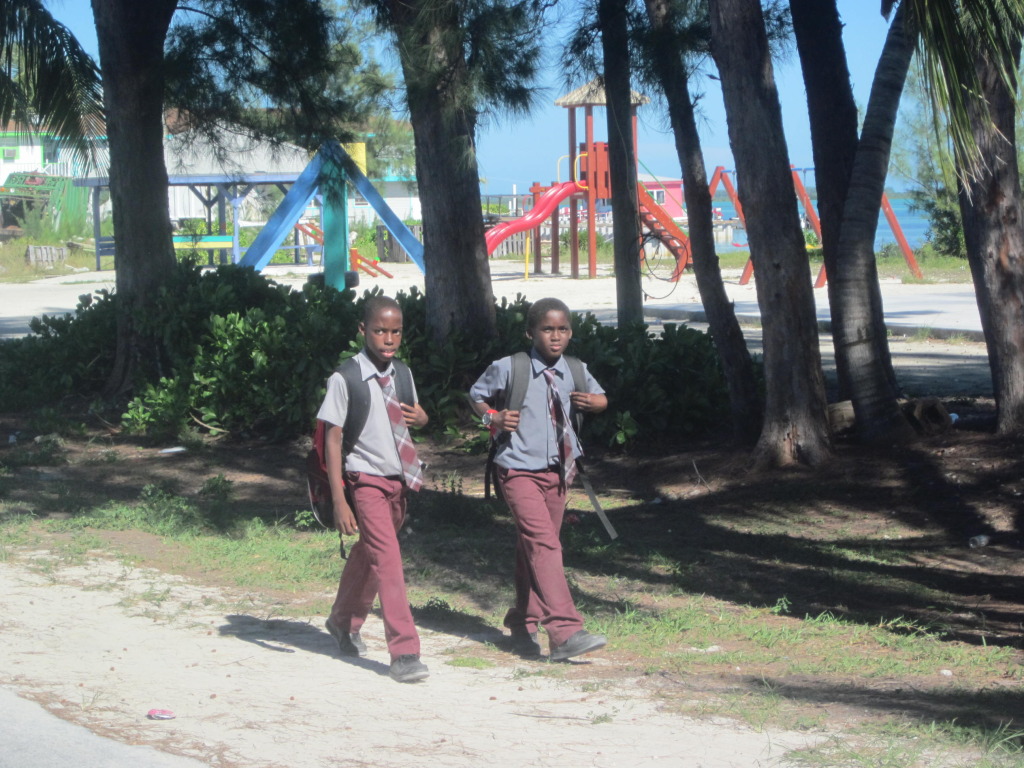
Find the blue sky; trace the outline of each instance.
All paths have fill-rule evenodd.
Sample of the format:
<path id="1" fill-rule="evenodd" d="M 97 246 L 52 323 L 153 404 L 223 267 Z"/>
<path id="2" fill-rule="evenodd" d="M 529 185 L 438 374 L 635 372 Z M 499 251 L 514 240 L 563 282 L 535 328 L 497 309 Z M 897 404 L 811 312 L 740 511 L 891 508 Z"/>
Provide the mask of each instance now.
<path id="1" fill-rule="evenodd" d="M 494 194 L 510 192 L 514 183 L 522 192 L 534 181 L 545 183 L 569 178 L 565 160 L 558 161 L 568 150 L 568 112 L 552 103 L 566 91 L 560 84 L 560 74 L 552 67 L 548 70 L 546 91 L 539 97 L 537 110 L 528 117 L 516 119 L 505 118 L 482 126 L 478 141 L 478 156 L 484 192 Z M 861 107 L 867 102 L 871 81 L 889 24 L 880 16 L 878 0 L 837 0 L 845 25 L 844 38 L 855 96 Z M 803 83 L 794 51 L 789 61 L 776 64 L 775 74 L 781 100 L 791 163 L 798 167 L 811 167 L 812 159 Z M 678 178 L 680 174 L 673 141 L 662 114 L 651 105 L 640 108 L 638 147 L 642 173 L 652 173 L 662 178 Z M 701 133 L 705 158 L 710 170 L 719 165 L 734 167 L 718 83 L 709 79 L 702 105 L 704 117 Z M 91 55 L 98 57 L 90 0 L 50 0 L 47 5 L 56 18 L 67 25 Z M 604 111 L 595 110 L 595 138 L 602 141 L 606 136 Z M 560 49 L 560 41 L 553 39 L 550 47 L 552 63 Z"/>

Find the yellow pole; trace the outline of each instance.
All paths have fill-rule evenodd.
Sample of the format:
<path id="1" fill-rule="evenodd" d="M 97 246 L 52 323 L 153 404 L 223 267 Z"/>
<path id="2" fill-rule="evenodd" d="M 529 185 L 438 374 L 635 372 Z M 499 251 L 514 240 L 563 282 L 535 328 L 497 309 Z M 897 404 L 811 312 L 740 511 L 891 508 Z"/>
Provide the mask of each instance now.
<path id="1" fill-rule="evenodd" d="M 527 234 L 525 239 L 524 258 L 524 279 L 528 279 L 529 273 L 530 247 L 531 245 L 531 238 L 529 234 Z"/>
<path id="2" fill-rule="evenodd" d="M 365 142 L 354 142 L 352 143 L 344 144 L 343 147 L 355 164 L 364 175 L 367 173 L 367 163 L 366 146 Z"/>

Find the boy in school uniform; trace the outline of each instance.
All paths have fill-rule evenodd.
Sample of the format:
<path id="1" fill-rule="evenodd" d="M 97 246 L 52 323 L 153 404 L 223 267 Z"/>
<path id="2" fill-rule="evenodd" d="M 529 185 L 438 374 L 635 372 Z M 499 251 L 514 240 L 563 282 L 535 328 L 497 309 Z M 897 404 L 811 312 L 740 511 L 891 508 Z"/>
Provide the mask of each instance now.
<path id="1" fill-rule="evenodd" d="M 564 572 L 560 532 L 566 504 L 566 489 L 575 476 L 575 460 L 582 452 L 569 418 L 571 409 L 594 414 L 607 408 L 605 392 L 583 365 L 587 391 L 573 391 L 573 376 L 563 354 L 572 336 L 570 310 L 561 300 L 549 298 L 536 301 L 528 311 L 526 336 L 531 339 L 529 382 L 520 411 L 505 409 L 513 363 L 510 356 L 493 362 L 469 391 L 473 407 L 498 440 L 495 458 L 498 484 L 515 520 L 517 532 L 515 576 L 516 600 L 503 621 L 511 633 L 513 651 L 525 656 L 541 655 L 537 628 L 542 625 L 548 635 L 550 660 L 564 660 L 600 649 L 607 643 L 605 637 L 587 632 L 572 600 Z"/>
<path id="2" fill-rule="evenodd" d="M 343 656 L 361 656 L 367 652 L 359 632 L 378 593 L 391 661 L 389 675 L 398 682 L 414 682 L 425 679 L 430 672 L 420 660 L 420 642 L 407 598 L 398 535 L 405 518 L 407 493 L 422 486 L 422 467 L 408 434 L 409 427 L 423 427 L 429 419 L 417 401 L 409 370 L 394 357 L 402 339 L 403 317 L 399 304 L 389 297 L 369 298 L 359 328 L 365 339 L 365 347 L 352 359 L 349 377 L 336 370 L 329 378 L 327 392 L 317 417 L 327 423 L 325 448 L 328 479 L 332 490 L 334 522 L 341 535 L 361 534 L 348 557 L 326 628 L 336 638 Z M 365 421 L 351 445 L 343 441 L 346 419 L 357 402 L 366 403 Z M 396 376 L 406 375 L 414 403 L 398 402 Z M 349 391 L 356 386 L 366 387 L 362 393 Z"/>

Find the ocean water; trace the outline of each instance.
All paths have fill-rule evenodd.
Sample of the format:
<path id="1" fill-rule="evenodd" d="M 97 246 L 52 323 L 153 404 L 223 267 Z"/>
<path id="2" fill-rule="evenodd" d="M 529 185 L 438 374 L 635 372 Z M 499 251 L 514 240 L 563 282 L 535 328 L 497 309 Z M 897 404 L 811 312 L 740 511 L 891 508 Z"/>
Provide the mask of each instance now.
<path id="1" fill-rule="evenodd" d="M 910 246 L 915 249 L 925 243 L 929 226 L 929 222 L 922 212 L 908 210 L 911 200 L 906 198 L 891 199 L 890 202 L 899 224 Z M 897 239 L 880 209 L 878 228 L 876 234 L 874 247 L 876 252 L 888 243 L 895 243 Z M 737 228 L 734 232 L 733 242 L 729 244 L 719 244 L 719 249 L 725 251 L 747 249 L 746 232 Z M 721 209 L 723 219 L 736 218 L 735 209 L 731 201 L 714 201 L 714 207 Z M 803 210 L 801 206 L 800 211 L 802 216 Z"/>

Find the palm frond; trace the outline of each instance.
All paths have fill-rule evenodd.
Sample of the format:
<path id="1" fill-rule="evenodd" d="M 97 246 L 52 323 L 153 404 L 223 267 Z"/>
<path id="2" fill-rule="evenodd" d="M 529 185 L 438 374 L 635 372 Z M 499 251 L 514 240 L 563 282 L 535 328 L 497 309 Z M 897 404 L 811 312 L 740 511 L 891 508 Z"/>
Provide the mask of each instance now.
<path id="1" fill-rule="evenodd" d="M 0 6 L 0 123 L 14 122 L 20 129 L 35 133 L 47 132 L 59 138 L 71 151 L 76 160 L 90 162 L 94 159 L 93 139 L 104 132 L 101 77 L 97 65 L 67 28 L 56 20 L 42 4 L 41 0 L 6 0 Z"/>
<path id="2" fill-rule="evenodd" d="M 980 155 L 972 133 L 968 105 L 979 106 L 983 115 L 987 113 L 975 67 L 978 56 L 986 56 L 992 61 L 1009 88 L 1015 92 L 1018 51 L 1024 28 L 1024 4 L 1019 0 L 901 0 L 910 6 L 912 22 L 919 32 L 919 52 L 928 89 L 937 111 L 945 115 L 959 166 L 972 175 L 982 167 L 984 160 Z"/>

